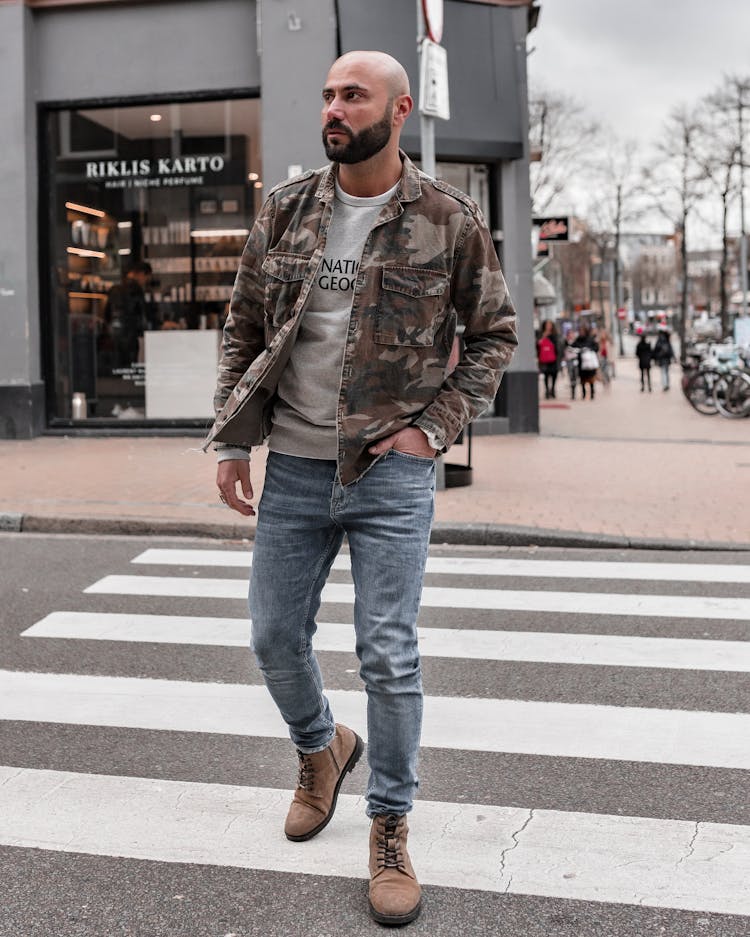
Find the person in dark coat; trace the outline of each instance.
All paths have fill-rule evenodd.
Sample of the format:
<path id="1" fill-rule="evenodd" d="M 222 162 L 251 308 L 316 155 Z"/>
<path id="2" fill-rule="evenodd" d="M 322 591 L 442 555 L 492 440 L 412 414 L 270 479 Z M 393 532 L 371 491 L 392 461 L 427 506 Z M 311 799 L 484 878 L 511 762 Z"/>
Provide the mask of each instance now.
<path id="1" fill-rule="evenodd" d="M 115 368 L 130 368 L 138 359 L 138 340 L 147 327 L 147 308 L 145 291 L 152 273 L 152 268 L 147 262 L 137 261 L 130 268 L 120 283 L 115 285 L 110 289 L 105 314 L 105 318 L 112 336 Z"/>
<path id="2" fill-rule="evenodd" d="M 669 368 L 672 361 L 676 359 L 672 348 L 668 331 L 664 330 L 659 332 L 656 343 L 653 350 L 653 360 L 661 367 L 663 391 L 668 391 L 670 387 L 669 380 Z"/>
<path id="3" fill-rule="evenodd" d="M 635 352 L 639 364 L 641 385 L 641 392 L 644 392 L 647 383 L 649 393 L 652 389 L 650 371 L 653 354 L 653 350 L 647 339 L 645 334 L 641 334 L 640 339 L 636 347 Z"/>

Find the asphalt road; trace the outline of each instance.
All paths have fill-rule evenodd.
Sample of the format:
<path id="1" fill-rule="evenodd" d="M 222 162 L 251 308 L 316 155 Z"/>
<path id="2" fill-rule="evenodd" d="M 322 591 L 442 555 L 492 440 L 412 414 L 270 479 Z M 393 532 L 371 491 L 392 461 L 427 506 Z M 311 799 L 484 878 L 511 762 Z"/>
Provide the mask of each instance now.
<path id="1" fill-rule="evenodd" d="M 423 656 L 425 695 L 471 714 L 481 739 L 464 748 L 462 733 L 435 725 L 420 758 L 420 804 L 460 824 L 464 815 L 502 825 L 504 808 L 528 812 L 534 823 L 571 823 L 567 871 L 561 876 L 555 854 L 565 841 L 526 847 L 522 827 L 487 860 L 490 867 L 508 866 L 508 879 L 471 878 L 483 859 L 471 851 L 472 831 L 456 830 L 456 855 L 468 857 L 451 868 L 451 833 L 431 844 L 423 914 L 409 934 L 596 937 L 746 937 L 750 929 L 750 897 L 737 895 L 732 863 L 750 856 L 750 741 L 732 737 L 750 707 L 750 682 L 741 655 L 750 638 L 750 555 L 434 547 L 431 557 L 595 563 L 589 575 L 525 573 L 523 578 L 494 571 L 428 573 L 425 586 L 486 596 L 488 607 L 467 607 L 466 593 L 447 592 L 445 604 L 423 608 L 419 626 L 459 638 L 456 652 Z M 274 854 L 273 834 L 248 821 L 244 846 L 226 842 L 214 860 L 190 861 L 189 836 L 180 861 L 164 861 L 157 847 L 174 833 L 154 820 L 143 852 L 118 846 L 117 807 L 108 826 L 107 781 L 117 778 L 135 818 L 180 782 L 199 798 L 252 788 L 268 799 L 293 787 L 296 759 L 290 743 L 272 730 L 253 729 L 261 714 L 248 713 L 248 730 L 225 731 L 214 723 L 184 727 L 189 717 L 156 701 L 143 718 L 134 716 L 137 695 L 157 680 L 179 687 L 245 692 L 263 683 L 248 650 L 210 637 L 202 645 L 173 639 L 127 640 L 126 622 L 116 640 L 75 635 L 77 613 L 128 615 L 148 624 L 156 616 L 170 616 L 166 625 L 209 616 L 241 622 L 247 613 L 244 599 L 194 596 L 85 590 L 111 576 L 168 580 L 242 580 L 248 573 L 241 567 L 182 562 L 132 563 L 147 549 L 249 551 L 246 543 L 9 534 L 0 537 L 0 765 L 9 767 L 0 781 L 0 937 L 125 937 L 282 937 L 380 934 L 366 911 L 366 828 L 350 872 L 335 873 L 310 850 L 276 868 L 242 868 L 241 848 Z M 502 608 L 502 595 L 518 589 L 536 597 L 555 592 L 602 596 L 602 611 L 534 611 Z M 358 699 L 361 686 L 352 649 L 319 651 L 327 687 L 337 699 Z M 489 638 L 507 632 L 548 649 L 475 659 L 459 642 L 468 629 Z M 539 718 L 539 742 L 509 744 L 497 722 L 496 700 L 522 701 L 524 718 Z M 591 662 L 588 650 L 558 651 L 558 636 L 617 639 L 610 662 Z M 344 809 L 318 839 L 346 864 L 350 832 Z M 599 563 L 663 565 L 664 579 L 631 579 L 602 575 Z M 729 837 L 707 888 L 699 863 L 704 833 Z M 66 637 L 23 633 L 48 615 L 73 614 Z M 624 713 L 636 730 L 622 752 L 613 749 L 606 725 Z M 663 760 L 646 751 L 652 719 L 667 718 Z M 686 864 L 695 876 L 659 893 L 659 870 Z M 319 620 L 334 624 L 352 622 L 350 604 L 324 603 Z M 355 807 L 367 780 L 363 764 L 346 781 L 342 792 Z M 671 863 L 666 840 L 689 824 L 695 831 Z M 103 676 L 101 706 L 80 701 L 92 676 Z M 692 665 L 669 662 L 687 640 L 702 652 Z M 613 837 L 630 817 L 634 838 L 624 853 Z M 721 582 L 705 567 L 735 568 L 744 582 Z M 708 598 L 707 611 L 687 615 L 678 601 Z M 588 854 L 596 823 L 602 824 L 604 854 Z M 650 662 L 654 639 L 668 639 L 660 667 Z M 565 721 L 568 711 L 589 720 L 590 736 Z M 18 691 L 7 691 L 13 676 L 42 675 Z M 724 646 L 736 655 L 728 665 L 709 662 Z M 621 603 L 622 595 L 645 598 L 642 613 Z M 617 891 L 620 870 L 630 863 L 635 878 Z M 34 801 L 20 782 L 47 785 Z M 330 574 L 334 585 L 351 581 L 343 568 Z M 75 802 L 77 784 L 98 802 Z M 675 574 L 675 564 L 695 567 L 695 576 Z M 545 721 L 560 718 L 559 729 L 544 736 Z M 104 710 L 132 692 L 112 718 Z M 712 743 L 700 749 L 699 736 L 705 729 Z M 70 675 L 62 691 L 55 675 Z M 202 800 L 199 816 L 211 816 Z"/>

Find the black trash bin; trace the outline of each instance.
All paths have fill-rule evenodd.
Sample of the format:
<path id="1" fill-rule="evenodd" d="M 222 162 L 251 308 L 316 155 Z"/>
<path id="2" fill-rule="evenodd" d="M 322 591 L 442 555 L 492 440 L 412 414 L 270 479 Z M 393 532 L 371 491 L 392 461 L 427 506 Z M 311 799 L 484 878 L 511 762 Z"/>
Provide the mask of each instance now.
<path id="1" fill-rule="evenodd" d="M 445 474 L 445 487 L 447 488 L 468 486 L 472 484 L 473 468 L 471 463 L 472 447 L 472 424 L 469 424 L 467 428 L 456 438 L 456 444 L 462 444 L 465 437 L 467 445 L 467 464 L 445 462 L 444 466 Z"/>

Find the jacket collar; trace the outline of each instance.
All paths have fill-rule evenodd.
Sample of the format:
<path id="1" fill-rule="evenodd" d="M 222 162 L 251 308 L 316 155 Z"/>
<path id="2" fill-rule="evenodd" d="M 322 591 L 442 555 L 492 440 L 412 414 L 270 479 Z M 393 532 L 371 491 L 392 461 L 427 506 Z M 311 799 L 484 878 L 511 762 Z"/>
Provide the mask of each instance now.
<path id="1" fill-rule="evenodd" d="M 401 203 L 414 201 L 420 197 L 421 193 L 420 174 L 418 169 L 403 151 L 399 149 L 399 154 L 403 165 L 402 174 L 396 196 Z M 315 197 L 325 202 L 331 201 L 335 193 L 335 180 L 338 164 L 332 162 L 323 172 Z"/>

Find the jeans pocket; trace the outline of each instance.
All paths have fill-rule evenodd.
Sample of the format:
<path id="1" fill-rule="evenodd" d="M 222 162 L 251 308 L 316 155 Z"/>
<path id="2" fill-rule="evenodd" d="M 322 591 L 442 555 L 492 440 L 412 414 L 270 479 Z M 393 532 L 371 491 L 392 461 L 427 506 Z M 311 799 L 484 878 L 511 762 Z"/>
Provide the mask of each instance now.
<path id="1" fill-rule="evenodd" d="M 435 457 L 424 457 L 403 452 L 394 448 L 390 448 L 389 453 L 410 461 L 431 465 L 435 465 Z"/>

